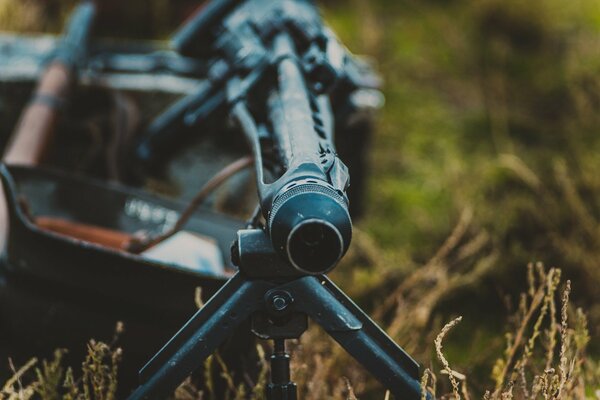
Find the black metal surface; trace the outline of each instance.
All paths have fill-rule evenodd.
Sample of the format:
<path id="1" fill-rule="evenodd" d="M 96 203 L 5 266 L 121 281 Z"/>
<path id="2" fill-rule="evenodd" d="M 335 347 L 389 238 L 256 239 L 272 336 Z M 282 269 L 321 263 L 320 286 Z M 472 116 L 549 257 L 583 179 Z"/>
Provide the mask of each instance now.
<path id="1" fill-rule="evenodd" d="M 271 382 L 267 385 L 266 392 L 266 400 L 297 400 L 297 388 L 295 383 L 291 382 L 290 367 L 290 355 L 286 352 L 284 339 L 276 339 L 274 342 L 274 351 L 270 358 L 271 370 Z"/>
<path id="2" fill-rule="evenodd" d="M 324 25 L 313 2 L 297 0 L 249 0 L 241 2 L 211 2 L 175 36 L 175 41 L 181 51 L 189 50 L 190 46 L 205 43 L 203 55 L 217 72 L 208 75 L 219 76 L 212 84 L 202 85 L 195 94 L 179 101 L 156 119 L 149 127 L 137 146 L 136 157 L 139 164 L 147 169 L 162 163 L 166 154 L 182 144 L 183 127 L 210 120 L 218 111 L 231 113 L 251 143 L 256 162 L 258 191 L 263 214 L 275 250 L 303 274 L 321 274 L 333 269 L 349 247 L 352 229 L 346 192 L 349 184 L 348 168 L 336 155 L 333 133 L 336 115 L 331 107 L 335 92 L 342 90 L 350 94 L 362 88 L 364 79 L 355 79 L 353 58 Z M 263 163 L 262 154 L 271 154 L 270 169 Z M 264 172 L 268 168 L 271 174 L 267 180 Z"/>
<path id="3" fill-rule="evenodd" d="M 290 169 L 295 170 L 302 161 L 316 165 L 317 171 L 303 171 L 311 177 L 316 173 L 319 179 L 342 193 L 347 189 L 347 169 L 335 155 L 333 134 L 335 122 L 343 123 L 349 117 L 346 113 L 356 114 L 362 110 L 362 103 L 348 108 L 345 103 L 330 101 L 341 96 L 347 99 L 356 92 L 366 88 L 374 89 L 378 83 L 364 65 L 360 74 L 355 73 L 358 62 L 345 49 L 324 25 L 314 4 L 310 1 L 292 0 L 249 0 L 245 1 L 212 1 L 175 36 L 176 47 L 183 51 L 200 44 L 204 51 L 200 57 L 220 73 L 208 73 L 214 83 L 209 90 L 198 89 L 196 93 L 178 103 L 157 118 L 140 141 L 136 153 L 137 161 L 146 167 L 164 162 L 164 148 L 172 149 L 183 145 L 181 125 L 205 124 L 217 115 L 221 117 L 228 112 L 234 114 L 244 130 L 248 129 L 234 109 L 239 101 L 245 104 L 260 131 L 272 146 L 265 148 L 254 148 L 255 156 L 262 151 L 276 153 L 278 167 L 274 175 L 279 176 Z M 272 208 L 270 202 L 290 180 L 281 178 L 268 194 L 264 189 L 261 193 L 264 215 Z M 342 243 L 342 249 L 347 248 L 348 243 Z M 214 80 L 211 76 L 218 76 L 220 81 Z M 350 238 L 343 231 L 344 240 Z"/>
<path id="4" fill-rule="evenodd" d="M 273 245 L 270 239 L 263 229 L 245 229 L 239 231 L 237 239 L 232 250 L 236 253 L 235 256 L 237 264 L 245 276 L 255 279 L 271 279 L 275 276 L 286 279 L 301 277 L 302 275 L 297 269 L 293 268 L 289 262 L 278 253 L 274 251 Z"/>
<path id="5" fill-rule="evenodd" d="M 261 315 L 270 313 L 273 306 L 271 299 L 273 293 L 287 292 L 294 301 L 288 302 L 290 315 L 300 313 L 313 319 L 351 355 L 355 358 L 377 379 L 398 398 L 417 399 L 421 397 L 418 364 L 409 356 L 378 327 L 342 292 L 325 277 L 306 276 L 281 285 L 261 280 L 249 280 L 238 273 L 199 311 L 186 324 L 141 372 L 142 384 L 129 399 L 158 399 L 166 397 L 174 389 L 215 350 L 217 346 L 245 320 L 254 314 L 253 319 L 258 316 L 261 326 L 272 321 L 270 330 L 261 327 L 262 338 L 275 339 L 295 338 L 296 332 L 286 337 L 282 332 L 288 332 L 290 325 Z"/>
<path id="6" fill-rule="evenodd" d="M 284 318 L 277 319 L 278 323 L 274 325 L 272 320 L 267 313 L 258 313 L 252 316 L 251 330 L 255 335 L 261 339 L 298 339 L 308 328 L 308 319 L 306 314 L 298 313 L 292 313 Z"/>
<path id="7" fill-rule="evenodd" d="M 238 327 L 246 321 L 250 315 L 261 307 L 262 297 L 266 289 L 273 286 L 267 282 L 257 281 L 252 283 L 245 280 L 238 274 L 226 283 L 181 329 L 152 359 L 140 372 L 141 384 L 128 399 L 157 399 L 166 398 L 185 378 L 202 365 L 204 359 L 214 352 L 216 348 L 235 332 Z"/>
<path id="8" fill-rule="evenodd" d="M 208 104 L 204 102 L 213 93 L 215 85 L 219 83 L 226 75 L 217 78 L 216 82 L 209 80 L 203 81 L 195 90 L 194 94 L 183 98 L 177 101 L 157 117 L 152 122 L 146 129 L 144 140 L 140 143 L 136 149 L 136 156 L 139 169 L 146 170 L 151 170 L 171 156 L 174 150 L 172 145 L 173 141 L 178 142 L 185 138 L 189 134 L 186 130 L 186 125 L 184 119 L 185 115 L 192 109 L 197 109 L 202 105 L 207 112 L 211 112 L 219 105 L 220 101 L 214 101 Z"/>
<path id="9" fill-rule="evenodd" d="M 330 126 L 323 123 L 323 114 L 317 104 L 315 94 L 310 92 L 297 59 L 297 52 L 291 38 L 285 33 L 280 33 L 274 40 L 274 52 L 280 60 L 276 66 L 277 83 L 269 99 L 270 120 L 274 145 L 279 153 L 278 159 L 284 171 L 283 175 L 271 183 L 259 182 L 259 193 L 270 236 L 276 250 L 303 273 L 316 274 L 324 273 L 332 269 L 346 252 L 350 243 L 352 228 L 345 191 L 349 180 L 346 167 L 336 155 Z M 308 238 L 307 229 L 311 234 L 312 239 Z"/>
<path id="10" fill-rule="evenodd" d="M 398 398 L 409 398 L 416 399 L 421 397 L 419 365 L 379 327 L 346 295 L 326 277 L 322 276 L 319 282 L 311 281 L 306 287 L 310 294 L 309 298 L 316 302 L 311 306 L 306 306 L 308 315 L 314 319 L 351 355 Z M 335 308 L 347 310 L 360 324 L 360 328 L 353 330 L 335 327 L 328 324 L 336 315 Z M 321 318 L 321 322 L 317 319 Z"/>

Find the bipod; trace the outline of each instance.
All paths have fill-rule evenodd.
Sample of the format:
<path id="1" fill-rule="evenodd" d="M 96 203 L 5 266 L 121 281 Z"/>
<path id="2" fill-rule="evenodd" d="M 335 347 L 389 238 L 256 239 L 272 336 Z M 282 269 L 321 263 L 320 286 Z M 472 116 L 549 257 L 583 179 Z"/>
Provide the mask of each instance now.
<path id="1" fill-rule="evenodd" d="M 274 340 L 274 352 L 271 358 L 271 381 L 267 387 L 266 397 L 270 400 L 291 400 L 297 398 L 296 385 L 291 381 L 289 363 L 290 357 L 285 350 L 285 340 L 299 338 L 308 327 L 308 317 L 319 325 L 397 398 L 420 399 L 419 365 L 382 330 L 346 295 L 326 276 L 300 275 L 273 251 L 269 240 L 262 230 L 241 230 L 238 235 L 234 253 L 240 269 L 185 325 L 153 358 L 140 372 L 141 384 L 128 399 L 165 399 L 195 370 L 200 367 L 206 358 L 245 321 L 250 318 L 253 332 L 260 338 Z"/>

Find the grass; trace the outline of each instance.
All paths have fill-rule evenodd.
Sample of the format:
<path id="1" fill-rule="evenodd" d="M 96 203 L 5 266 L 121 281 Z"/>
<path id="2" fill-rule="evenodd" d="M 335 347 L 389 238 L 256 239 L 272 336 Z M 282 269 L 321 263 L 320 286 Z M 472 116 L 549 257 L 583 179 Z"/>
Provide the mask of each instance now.
<path id="1" fill-rule="evenodd" d="M 333 277 L 409 351 L 433 371 L 449 368 L 437 363 L 434 342 L 445 321 L 464 315 L 444 340 L 444 352 L 460 388 L 452 397 L 482 397 L 488 389 L 490 398 L 535 398 L 568 398 L 597 397 L 600 345 L 600 246 L 600 178 L 597 172 L 600 166 L 600 4 L 594 0 L 541 0 L 533 3 L 516 0 L 437 0 L 353 0 L 346 2 L 331 0 L 322 2 L 325 17 L 344 42 L 356 53 L 367 54 L 376 61 L 385 80 L 386 105 L 380 114 L 372 146 L 368 213 L 360 223 L 352 251 Z M 316 330 L 310 330 L 297 347 L 296 379 L 308 388 L 303 398 L 351 398 L 344 375 L 358 397 L 382 399 L 385 393 Z M 55 29 L 30 2 L 0 0 L 0 29 Z M 522 266 L 540 261 L 561 267 L 561 276 L 572 284 L 566 330 L 561 326 L 564 288 L 546 280 L 535 267 L 533 292 Z M 438 372 L 437 393 L 453 393 L 452 385 Z M 561 351 L 564 342 L 568 369 L 574 369 L 565 382 Z M 160 35 L 168 21 L 154 20 L 152 33 Z M 545 276 L 556 276 L 558 269 L 549 269 Z M 504 328 L 511 310 L 517 313 Z M 510 332 L 507 343 L 499 332 Z M 555 349 L 550 364 L 548 347 Z M 582 351 L 588 341 L 587 357 Z"/>
<path id="2" fill-rule="evenodd" d="M 116 400 L 118 367 L 122 354 L 122 350 L 115 346 L 91 340 L 88 345 L 86 358 L 76 373 L 72 368 L 63 366 L 63 357 L 68 350 L 62 349 L 56 350 L 52 360 L 44 360 L 40 363 L 35 357 L 17 370 L 12 365 L 14 373 L 13 377 L 6 382 L 0 393 L 0 399 L 15 400 L 41 399 L 48 400 L 85 400 L 89 399 L 102 400 Z"/>
<path id="3" fill-rule="evenodd" d="M 590 340 L 587 317 L 581 308 L 574 309 L 570 303 L 571 281 L 561 282 L 562 270 L 554 268 L 547 270 L 540 264 L 529 264 L 527 271 L 528 289 L 521 294 L 518 308 L 512 318 L 505 336 L 505 349 L 491 368 L 492 386 L 484 392 L 482 399 L 575 399 L 599 397 L 600 365 L 587 357 L 586 348 Z M 118 365 L 123 351 L 113 343 L 109 345 L 91 340 L 88 346 L 88 355 L 77 373 L 61 364 L 65 350 L 57 350 L 53 360 L 40 363 L 35 359 L 18 369 L 0 392 L 0 399 L 57 399 L 70 400 L 87 399 L 110 400 L 116 397 Z M 294 350 L 293 375 L 300 388 L 300 397 L 307 400 L 336 399 L 356 399 L 356 391 L 369 398 L 383 398 L 374 395 L 378 390 L 371 378 L 339 348 L 331 346 L 321 333 L 312 328 Z M 438 361 L 424 370 L 422 381 L 423 396 L 428 392 L 437 397 L 458 399 L 482 397 L 467 384 L 471 377 L 451 367 L 442 347 L 445 339 L 464 317 L 457 317 L 443 327 L 431 343 L 432 338 L 424 325 L 415 321 L 415 314 L 396 312 L 387 329 L 392 335 L 418 342 L 418 336 L 426 346 L 433 344 Z M 217 353 L 206 360 L 205 389 L 199 391 L 189 378 L 172 395 L 177 400 L 200 399 L 262 400 L 268 376 L 268 365 L 263 347 L 259 345 L 257 349 L 260 361 L 258 379 L 253 383 L 239 383 Z M 226 381 L 226 393 L 217 395 L 214 388 L 216 378 Z M 416 271 L 409 279 L 413 287 L 427 284 Z M 412 303 L 408 297 L 406 307 L 418 310 L 419 302 Z M 398 326 L 410 326 L 411 330 L 399 335 Z M 440 371 L 438 379 L 433 371 L 436 367 Z M 432 311 L 420 309 L 426 313 Z"/>

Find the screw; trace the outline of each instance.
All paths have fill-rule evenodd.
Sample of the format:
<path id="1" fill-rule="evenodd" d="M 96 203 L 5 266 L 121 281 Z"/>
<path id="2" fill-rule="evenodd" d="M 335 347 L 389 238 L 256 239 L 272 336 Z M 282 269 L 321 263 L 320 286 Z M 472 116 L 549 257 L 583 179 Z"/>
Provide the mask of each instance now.
<path id="1" fill-rule="evenodd" d="M 271 311 L 279 315 L 287 310 L 293 302 L 293 298 L 289 292 L 281 290 L 275 290 L 269 291 L 266 295 L 265 300 L 267 304 Z"/>
<path id="2" fill-rule="evenodd" d="M 285 310 L 288 306 L 288 302 L 286 298 L 280 295 L 275 295 L 272 300 L 272 304 L 273 308 L 277 311 L 281 311 Z"/>

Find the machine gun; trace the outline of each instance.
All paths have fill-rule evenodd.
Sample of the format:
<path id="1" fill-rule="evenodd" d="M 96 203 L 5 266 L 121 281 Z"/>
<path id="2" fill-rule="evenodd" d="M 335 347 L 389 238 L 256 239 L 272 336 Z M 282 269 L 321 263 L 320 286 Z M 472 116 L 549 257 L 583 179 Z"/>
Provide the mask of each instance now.
<path id="1" fill-rule="evenodd" d="M 242 130 L 250 146 L 254 159 L 259 201 L 258 212 L 248 228 L 238 231 L 231 258 L 240 270 L 185 325 L 140 372 L 142 383 L 129 399 L 154 399 L 166 397 L 245 321 L 250 320 L 253 333 L 262 339 L 274 340 L 274 352 L 271 358 L 271 380 L 265 396 L 270 400 L 297 399 L 296 386 L 290 379 L 289 355 L 285 348 L 285 340 L 299 338 L 306 329 L 308 316 L 317 323 L 398 398 L 420 399 L 419 366 L 340 290 L 324 274 L 333 269 L 349 248 L 352 232 L 346 190 L 349 184 L 348 170 L 336 154 L 333 138 L 335 124 L 340 122 L 346 102 L 358 92 L 370 88 L 372 74 L 348 53 L 329 29 L 324 27 L 312 0 L 213 0 L 174 37 L 173 44 L 181 54 L 210 60 L 209 80 L 193 94 L 179 101 L 153 122 L 136 150 L 137 159 L 146 166 L 155 163 L 168 147 L 180 142 L 182 126 L 199 126 L 205 121 L 224 115 L 229 116 Z"/>

